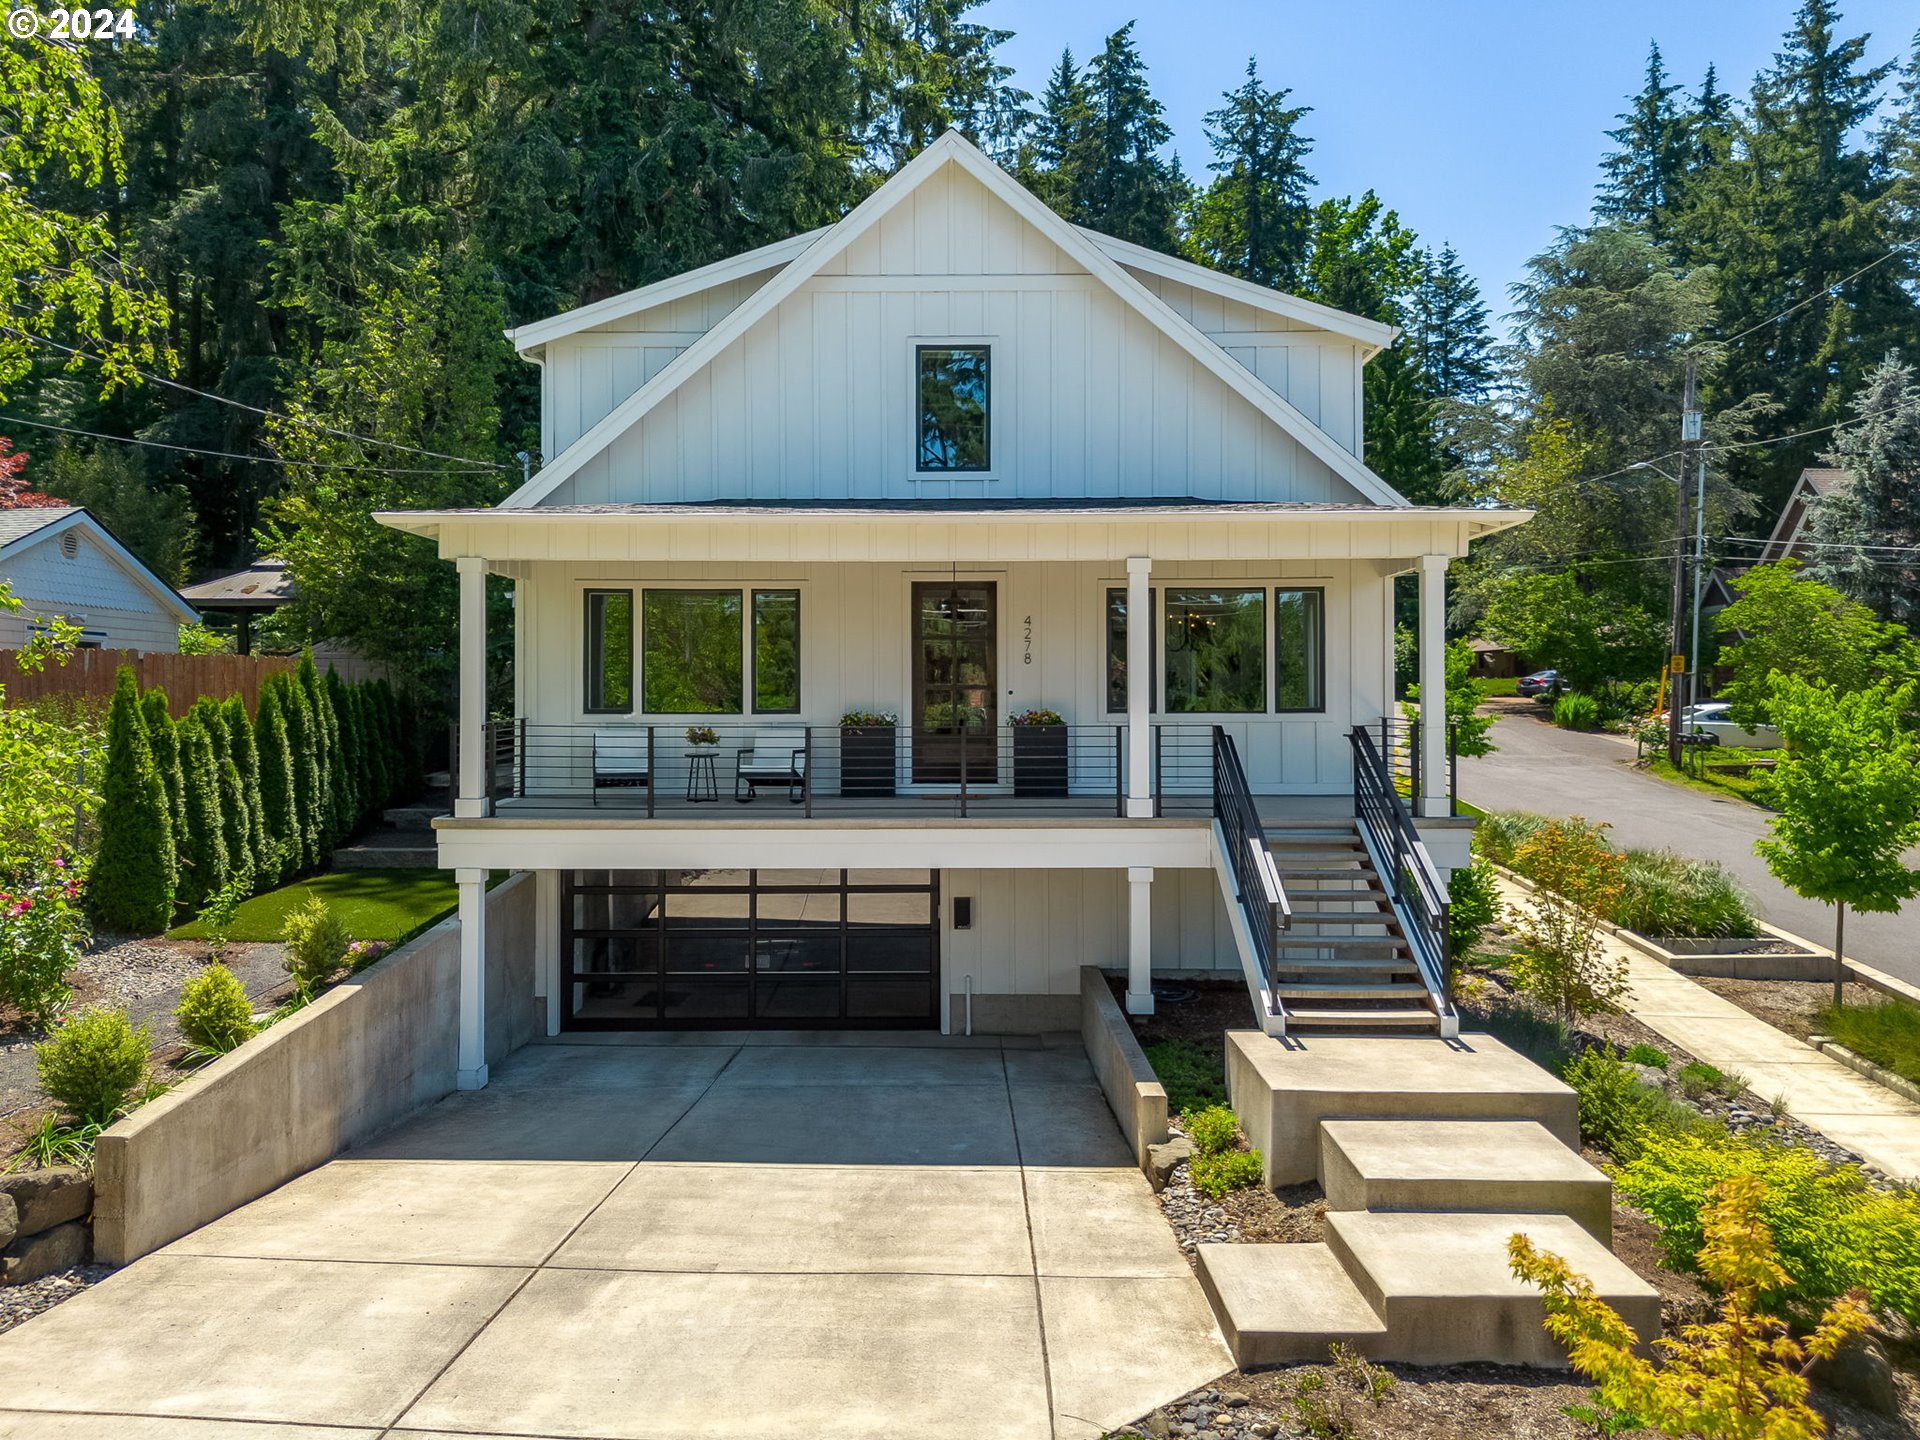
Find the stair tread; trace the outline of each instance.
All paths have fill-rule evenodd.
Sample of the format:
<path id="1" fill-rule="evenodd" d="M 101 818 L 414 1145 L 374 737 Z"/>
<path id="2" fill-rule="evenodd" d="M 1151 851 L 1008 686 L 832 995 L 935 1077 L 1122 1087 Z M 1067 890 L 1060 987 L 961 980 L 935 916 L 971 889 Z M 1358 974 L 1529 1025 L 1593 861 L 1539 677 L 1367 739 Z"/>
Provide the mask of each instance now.
<path id="1" fill-rule="evenodd" d="M 1295 923 L 1360 924 L 1364 923 L 1377 924 L 1391 923 L 1395 918 L 1389 910 L 1359 911 L 1304 911 L 1296 909 L 1294 913 Z"/>
<path id="2" fill-rule="evenodd" d="M 1384 1339 L 1387 1328 L 1326 1244 L 1315 1242 L 1288 1244 L 1201 1244 L 1195 1249 L 1198 1277 L 1236 1359 L 1242 1367 L 1302 1360 L 1323 1361 L 1332 1342 Z"/>
<path id="3" fill-rule="evenodd" d="M 1457 1180 L 1480 1182 L 1607 1183 L 1607 1177 L 1535 1120 L 1456 1120 L 1424 1118 L 1322 1120 L 1322 1141 L 1341 1152 L 1364 1181 Z"/>
<path id="4" fill-rule="evenodd" d="M 1277 956 L 1273 963 L 1275 969 L 1293 973 L 1301 973 L 1321 971 L 1333 972 L 1357 970 L 1364 971 L 1397 971 L 1411 973 L 1417 972 L 1417 966 L 1411 959 L 1403 957 L 1339 957 L 1292 959 Z"/>
<path id="5" fill-rule="evenodd" d="M 1273 992 L 1284 997 L 1294 996 L 1320 1000 L 1349 999 L 1377 1000 L 1425 995 L 1424 985 L 1404 982 L 1355 983 L 1318 983 L 1310 981 L 1289 981 L 1274 984 Z"/>
<path id="6" fill-rule="evenodd" d="M 1379 1024 L 1434 1023 L 1438 1018 L 1431 1009 L 1357 1010 L 1337 1010 L 1289 1007 L 1287 1015 L 1290 1022 L 1302 1023 Z"/>
<path id="7" fill-rule="evenodd" d="M 1291 932 L 1282 932 L 1276 939 L 1281 948 L 1313 948 L 1342 949 L 1376 947 L 1411 953 L 1409 943 L 1400 936 L 1392 934 L 1375 936 L 1346 934 L 1326 935 L 1298 935 Z"/>

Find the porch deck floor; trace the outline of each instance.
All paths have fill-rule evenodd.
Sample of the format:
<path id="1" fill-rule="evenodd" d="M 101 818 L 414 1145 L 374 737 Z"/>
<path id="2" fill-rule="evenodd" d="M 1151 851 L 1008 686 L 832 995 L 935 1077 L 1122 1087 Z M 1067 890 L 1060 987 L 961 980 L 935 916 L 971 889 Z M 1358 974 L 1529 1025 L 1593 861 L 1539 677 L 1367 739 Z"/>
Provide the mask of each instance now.
<path id="1" fill-rule="evenodd" d="M 1031 798 L 1002 794 L 968 794 L 964 817 L 958 793 L 911 793 L 888 797 L 855 797 L 815 794 L 810 818 L 804 806 L 767 792 L 751 802 L 736 802 L 726 793 L 717 801 L 690 802 L 680 793 L 660 793 L 649 816 L 645 792 L 625 792 L 595 800 L 583 795 L 504 797 L 495 801 L 496 818 L 512 820 L 570 820 L 646 824 L 819 825 L 823 823 L 876 823 L 967 821 L 1037 822 L 1079 825 L 1139 824 L 1117 815 L 1112 795 Z M 1344 794 L 1254 796 L 1262 821 L 1345 820 L 1353 815 L 1352 796 Z M 1162 820 L 1198 823 L 1211 818 L 1212 795 L 1196 793 L 1164 796 Z"/>

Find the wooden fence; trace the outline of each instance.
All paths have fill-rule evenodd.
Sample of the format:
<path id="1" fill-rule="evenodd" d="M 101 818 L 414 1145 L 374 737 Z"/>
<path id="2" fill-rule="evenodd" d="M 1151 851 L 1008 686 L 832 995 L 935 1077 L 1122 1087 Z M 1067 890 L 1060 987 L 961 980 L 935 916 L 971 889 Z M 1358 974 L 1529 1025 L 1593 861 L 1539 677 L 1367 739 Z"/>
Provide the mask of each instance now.
<path id="1" fill-rule="evenodd" d="M 222 700 L 237 693 L 243 697 L 250 712 L 256 708 L 261 684 L 269 675 L 296 670 L 298 659 L 284 656 L 194 655 L 102 649 L 75 650 L 64 666 L 50 660 L 39 672 L 21 672 L 14 661 L 19 652 L 0 648 L 0 680 L 8 704 L 20 704 L 56 695 L 109 698 L 114 690 L 120 665 L 132 665 L 141 691 L 158 685 L 165 691 L 174 718 L 183 717 L 196 699 L 203 695 Z"/>

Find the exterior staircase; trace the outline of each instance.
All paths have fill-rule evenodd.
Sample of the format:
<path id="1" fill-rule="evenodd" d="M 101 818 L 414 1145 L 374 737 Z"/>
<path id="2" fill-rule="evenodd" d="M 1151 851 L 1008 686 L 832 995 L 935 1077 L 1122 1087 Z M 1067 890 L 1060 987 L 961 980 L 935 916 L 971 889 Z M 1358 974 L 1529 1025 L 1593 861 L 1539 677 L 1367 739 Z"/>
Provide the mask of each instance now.
<path id="1" fill-rule="evenodd" d="M 439 798 L 445 794 L 444 782 L 437 788 L 430 782 L 419 801 L 383 811 L 381 822 L 334 851 L 331 864 L 336 869 L 438 868 L 438 847 L 432 829 L 432 820 L 447 813 L 447 805 Z"/>
<path id="2" fill-rule="evenodd" d="M 1440 1003 L 1423 979 L 1387 889 L 1353 820 L 1267 821 L 1266 841 L 1292 912 L 1291 926 L 1276 933 L 1269 970 L 1271 997 L 1284 1007 L 1287 1033 L 1360 1030 L 1438 1033 L 1441 1027 Z"/>

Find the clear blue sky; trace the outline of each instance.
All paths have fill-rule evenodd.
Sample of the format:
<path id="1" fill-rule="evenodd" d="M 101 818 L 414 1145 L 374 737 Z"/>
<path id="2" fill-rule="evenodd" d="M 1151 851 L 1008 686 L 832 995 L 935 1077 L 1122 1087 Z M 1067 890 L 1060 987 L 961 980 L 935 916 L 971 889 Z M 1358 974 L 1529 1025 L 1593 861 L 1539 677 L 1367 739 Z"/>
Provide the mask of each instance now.
<path id="1" fill-rule="evenodd" d="M 1723 86 L 1744 97 L 1756 72 L 1769 65 L 1798 0 L 1609 0 L 1576 6 L 1559 0 L 1231 0 L 989 0 L 974 17 L 1016 32 L 1001 54 L 1036 97 L 1064 46 L 1083 64 L 1129 18 L 1187 170 L 1202 179 L 1209 156 L 1201 122 L 1222 91 L 1240 84 L 1248 56 L 1258 56 L 1264 81 L 1293 88 L 1295 102 L 1314 107 L 1303 126 L 1316 144 L 1309 164 L 1321 195 L 1376 191 L 1426 243 L 1453 242 L 1498 317 L 1511 308 L 1506 289 L 1561 226 L 1586 218 L 1608 127 L 1642 83 L 1648 40 L 1658 39 L 1670 72 L 1692 89 L 1713 61 Z M 1872 62 L 1905 57 L 1920 19 L 1915 0 L 1841 0 L 1848 35 L 1869 32 Z"/>

